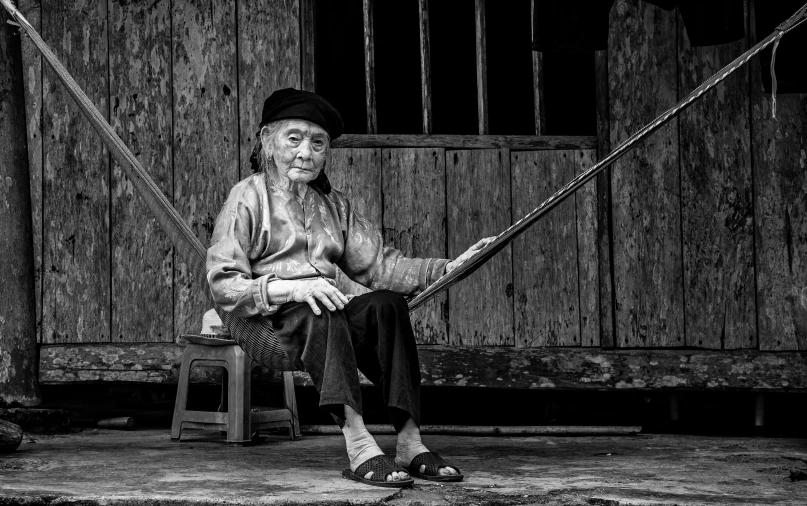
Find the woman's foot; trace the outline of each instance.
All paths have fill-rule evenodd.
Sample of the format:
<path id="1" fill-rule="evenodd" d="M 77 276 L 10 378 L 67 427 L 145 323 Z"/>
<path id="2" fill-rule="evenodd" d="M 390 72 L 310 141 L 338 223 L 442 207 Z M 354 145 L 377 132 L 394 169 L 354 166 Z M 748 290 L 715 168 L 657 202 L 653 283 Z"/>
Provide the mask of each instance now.
<path id="1" fill-rule="evenodd" d="M 342 431 L 345 437 L 348 456 L 350 461 L 350 471 L 355 472 L 362 464 L 375 457 L 384 454 L 364 425 L 362 417 L 354 410 L 348 406 L 345 406 L 345 423 Z M 410 478 L 408 473 L 404 471 L 393 471 L 386 477 L 386 481 L 391 482 L 409 480 Z M 374 472 L 370 471 L 361 476 L 368 480 L 373 478 Z"/>
<path id="2" fill-rule="evenodd" d="M 424 453 L 429 453 L 429 451 L 421 441 L 419 429 L 411 417 L 398 434 L 396 453 L 396 462 L 406 469 L 409 469 L 414 458 Z M 445 476 L 447 477 L 460 475 L 459 470 L 454 467 L 447 465 L 437 468 L 437 476 Z M 420 474 L 426 473 L 426 464 L 420 465 L 418 470 Z"/>

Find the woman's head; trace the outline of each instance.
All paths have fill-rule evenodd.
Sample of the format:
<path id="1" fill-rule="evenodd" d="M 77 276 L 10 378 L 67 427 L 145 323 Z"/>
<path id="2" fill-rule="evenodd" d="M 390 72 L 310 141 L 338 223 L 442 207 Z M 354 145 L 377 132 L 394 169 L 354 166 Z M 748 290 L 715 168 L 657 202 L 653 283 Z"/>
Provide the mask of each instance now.
<path id="1" fill-rule="evenodd" d="M 319 125 L 307 120 L 294 118 L 274 121 L 262 127 L 259 134 L 260 138 L 259 170 L 273 172 L 294 182 L 308 183 L 317 178 L 325 167 L 330 145 L 330 137 L 327 131 Z"/>
<path id="2" fill-rule="evenodd" d="M 323 172 L 331 141 L 341 135 L 344 125 L 340 113 L 326 100 L 317 94 L 290 88 L 274 91 L 265 101 L 263 106 L 258 141 L 250 159 L 254 171 L 275 170 L 280 174 L 294 181 L 315 181 L 326 193 L 330 191 L 330 186 Z"/>

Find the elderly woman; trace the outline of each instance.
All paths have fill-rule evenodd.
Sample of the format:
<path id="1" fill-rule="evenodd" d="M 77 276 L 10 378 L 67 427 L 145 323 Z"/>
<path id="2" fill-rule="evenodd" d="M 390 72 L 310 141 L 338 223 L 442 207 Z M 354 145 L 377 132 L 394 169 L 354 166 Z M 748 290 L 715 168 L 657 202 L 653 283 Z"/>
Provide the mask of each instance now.
<path id="1" fill-rule="evenodd" d="M 489 239 L 480 241 L 456 260 L 405 258 L 400 251 L 383 246 L 380 232 L 353 208 L 343 194 L 331 188 L 324 171 L 331 141 L 340 135 L 344 126 L 340 115 L 326 100 L 316 94 L 289 88 L 273 93 L 264 103 L 258 143 L 251 158 L 255 173 L 234 186 L 217 220 L 207 257 L 208 279 L 216 305 L 238 316 L 271 319 L 279 343 L 294 366 L 309 373 L 320 396 L 320 406 L 332 414 L 344 433 L 350 465 L 344 477 L 374 485 L 400 487 L 413 483 L 410 476 L 437 481 L 461 481 L 464 475 L 423 446 L 420 436 L 420 379 L 418 357 L 407 305 L 402 295 L 415 295 L 485 245 Z M 357 369 L 381 389 L 398 435 L 395 459 L 385 456 L 363 424 L 361 396 Z M 351 279 L 375 291 L 356 297 L 347 296 L 334 286 L 337 266 Z"/>

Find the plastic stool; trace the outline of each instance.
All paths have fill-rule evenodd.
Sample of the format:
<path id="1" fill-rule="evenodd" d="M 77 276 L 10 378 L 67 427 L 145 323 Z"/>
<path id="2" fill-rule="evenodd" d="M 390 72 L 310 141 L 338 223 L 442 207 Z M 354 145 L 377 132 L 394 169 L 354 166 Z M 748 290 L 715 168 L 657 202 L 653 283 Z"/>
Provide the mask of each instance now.
<path id="1" fill-rule="evenodd" d="M 182 335 L 189 342 L 183 353 L 171 433 L 171 440 L 180 441 L 182 428 L 227 431 L 227 445 L 238 446 L 251 443 L 251 433 L 263 429 L 289 426 L 289 437 L 293 440 L 300 436 L 300 432 L 291 366 L 280 362 L 277 368 L 283 370 L 284 396 L 284 407 L 264 410 L 253 409 L 251 405 L 251 371 L 258 366 L 233 340 L 193 335 Z M 227 372 L 227 382 L 222 384 L 222 409 L 226 398 L 227 412 L 194 411 L 186 409 L 190 374 L 192 367 L 198 365 L 224 367 Z"/>

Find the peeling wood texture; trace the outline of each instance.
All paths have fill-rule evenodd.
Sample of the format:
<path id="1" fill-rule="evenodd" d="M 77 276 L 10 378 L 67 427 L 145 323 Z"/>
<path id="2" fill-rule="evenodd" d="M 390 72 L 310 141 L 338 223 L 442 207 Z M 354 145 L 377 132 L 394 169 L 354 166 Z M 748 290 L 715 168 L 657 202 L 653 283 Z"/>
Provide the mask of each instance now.
<path id="1" fill-rule="evenodd" d="M 419 26 L 419 43 L 421 62 L 421 94 L 423 134 L 431 134 L 433 130 L 432 95 L 431 82 L 431 49 L 429 21 L 429 5 L 428 0 L 418 0 Z"/>
<path id="2" fill-rule="evenodd" d="M 510 156 L 507 150 L 446 151 L 446 181 L 448 252 L 450 258 L 455 258 L 482 238 L 496 235 L 511 225 L 510 180 Z M 450 317 L 449 340 L 452 345 L 475 346 L 511 346 L 515 344 L 513 320 L 512 246 L 508 246 L 462 282 L 449 289 L 449 313 Z"/>
<path id="3" fill-rule="evenodd" d="M 757 344 L 754 275 L 754 212 L 751 164 L 749 101 L 749 68 L 746 64 L 685 111 L 679 118 L 681 193 L 686 330 L 686 346 L 715 349 L 755 348 Z M 691 47 L 682 22 L 678 26 L 679 94 L 682 98 L 749 48 L 746 40 L 706 47 Z"/>
<path id="4" fill-rule="evenodd" d="M 109 2 L 109 45 L 111 124 L 123 141 L 133 152 L 166 196 L 171 197 L 173 176 L 171 146 L 172 112 L 170 3 L 141 0 L 131 2 L 116 0 Z M 117 162 L 112 161 L 110 210 L 111 216 L 112 291 L 111 330 L 113 342 L 173 341 L 173 311 L 165 311 L 173 305 L 173 247 Z"/>
<path id="5" fill-rule="evenodd" d="M 552 211 L 513 242 L 514 293 L 516 346 L 528 348 L 547 346 L 580 346 L 580 317 L 578 279 L 578 253 L 575 198 L 569 198 Z M 546 152 L 520 152 L 511 154 L 513 212 L 515 216 L 523 217 L 575 176 L 575 151 L 551 151 Z"/>
<path id="6" fill-rule="evenodd" d="M 445 151 L 438 148 L 411 148 L 407 149 L 384 149 L 382 167 L 384 186 L 384 237 L 386 245 L 397 248 L 410 257 L 446 258 L 446 212 Z M 447 295 L 442 292 L 410 315 L 417 342 L 423 344 L 444 344 L 448 343 L 447 320 Z"/>
<path id="7" fill-rule="evenodd" d="M 612 228 L 611 168 L 609 167 L 597 176 L 597 232 L 600 330 L 600 345 L 604 347 L 613 347 L 615 342 L 613 285 Z M 610 136 L 610 118 L 608 68 L 608 50 L 595 52 L 596 107 L 597 129 L 597 160 L 602 159 L 611 151 Z"/>
<path id="8" fill-rule="evenodd" d="M 297 0 L 237 0 L 238 30 L 238 61 L 240 137 L 240 180 L 251 174 L 249 158 L 254 146 L 264 100 L 274 91 L 289 87 L 300 88 L 300 20 Z"/>
<path id="9" fill-rule="evenodd" d="M 758 61 L 752 59 L 751 74 L 752 152 L 754 171 L 755 191 L 757 290 L 757 317 L 759 333 L 758 347 L 762 350 L 807 350 L 807 121 L 807 95 L 777 95 L 776 120 L 772 119 L 771 96 L 763 94 L 763 84 Z"/>
<path id="10" fill-rule="evenodd" d="M 580 342 L 582 346 L 600 346 L 599 282 L 598 249 L 597 241 L 598 235 L 597 180 L 588 183 L 575 193 L 576 216 L 577 228 L 577 277 L 579 290 Z M 597 151 L 589 150 L 568 153 L 573 159 L 572 163 L 575 176 L 594 165 Z"/>
<path id="11" fill-rule="evenodd" d="M 227 3 L 188 0 L 174 0 L 172 18 L 173 22 L 174 168 L 174 205 L 206 248 L 209 243 L 215 221 L 229 191 L 238 179 L 238 102 L 237 91 L 235 9 Z M 186 264 L 175 256 L 174 312 L 175 332 L 195 331 L 200 325 L 202 314 L 212 307 L 207 286 L 198 286 Z"/>
<path id="12" fill-rule="evenodd" d="M 431 386 L 543 389 L 634 390 L 694 390 L 717 391 L 751 389 L 768 392 L 807 390 L 807 352 L 777 353 L 746 350 L 723 351 L 683 350 L 594 350 L 582 348 L 523 349 L 507 348 L 459 348 L 447 346 L 420 346 L 419 351 L 422 385 Z M 147 383 L 177 383 L 183 347 L 174 343 L 150 344 L 116 344 L 75 346 L 49 345 L 41 347 L 40 382 L 47 385 L 74 382 L 98 383 L 116 381 Z M 211 380 L 211 372 L 195 367 L 192 381 Z M 263 369 L 260 380 L 280 382 L 279 372 Z M 297 385 L 312 386 L 307 374 L 297 371 L 293 374 Z"/>
<path id="13" fill-rule="evenodd" d="M 298 0 L 300 12 L 300 75 L 301 89 L 312 92 L 316 91 L 315 86 L 315 56 L 314 52 L 315 48 L 315 0 Z"/>
<path id="14" fill-rule="evenodd" d="M 619 346 L 633 347 L 683 346 L 685 342 L 682 279 L 677 121 L 675 118 L 612 166 L 613 238 L 616 326 Z M 611 145 L 618 144 L 676 102 L 676 50 L 675 46 L 676 28 L 675 14 L 639 0 L 618 0 L 611 11 L 610 26 L 615 28 L 609 34 L 609 86 Z"/>
<path id="15" fill-rule="evenodd" d="M 382 227 L 382 194 L 381 171 L 381 149 L 333 149 L 331 153 L 327 173 L 333 188 L 342 192 L 348 199 L 353 209 L 361 214 L 380 231 Z M 343 293 L 357 295 L 371 291 L 359 284 L 352 281 L 337 268 L 337 286 Z"/>
<path id="16" fill-rule="evenodd" d="M 354 134 L 346 134 L 335 140 L 332 147 L 336 148 L 345 147 L 408 147 L 470 149 L 490 149 L 507 148 L 515 150 L 549 149 L 595 149 L 597 145 L 597 136 L 543 136 L 509 135 L 422 135 L 415 134 L 407 135 L 378 134 L 374 135 Z"/>
<path id="17" fill-rule="evenodd" d="M 43 195 L 44 214 L 43 225 L 44 248 L 43 263 L 43 343 L 81 342 L 108 342 L 110 337 L 109 157 L 99 138 L 51 69 L 46 67 L 43 74 L 43 137 L 49 140 L 44 150 Z M 108 95 L 107 4 L 105 0 L 78 0 L 70 2 L 43 0 L 42 5 L 42 28 L 44 39 L 102 114 L 109 117 Z"/>
<path id="18" fill-rule="evenodd" d="M 3 260 L 0 276 L 0 404 L 16 402 L 28 406 L 40 404 L 36 370 L 37 363 L 36 306 L 34 295 L 34 280 L 31 275 L 34 271 L 31 211 L 30 177 L 28 171 L 28 153 L 26 147 L 26 137 L 22 50 L 19 36 L 15 27 L 4 23 L 0 28 L 0 256 Z M 0 435 L 0 451 L 9 450 L 2 445 L 7 442 Z M 5 14 L 0 17 L 0 21 L 6 19 Z"/>
<path id="19" fill-rule="evenodd" d="M 21 37 L 23 63 L 24 67 L 23 74 L 28 156 L 28 168 L 30 176 L 30 185 L 33 243 L 33 250 L 35 289 L 37 341 L 42 343 L 42 278 L 43 274 L 42 263 L 43 241 L 43 198 L 42 189 L 43 179 L 42 98 L 42 56 L 29 37 Z M 41 0 L 22 0 L 17 2 L 19 10 L 34 28 L 41 33 Z"/>

